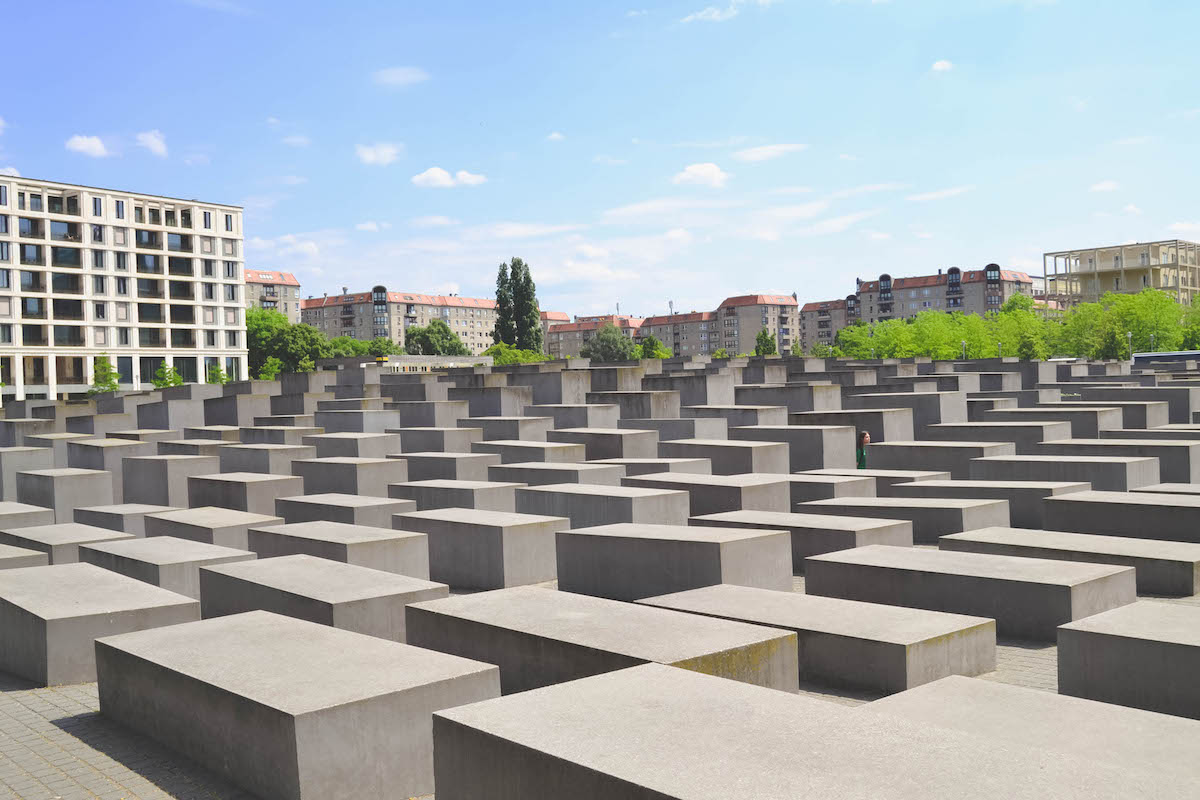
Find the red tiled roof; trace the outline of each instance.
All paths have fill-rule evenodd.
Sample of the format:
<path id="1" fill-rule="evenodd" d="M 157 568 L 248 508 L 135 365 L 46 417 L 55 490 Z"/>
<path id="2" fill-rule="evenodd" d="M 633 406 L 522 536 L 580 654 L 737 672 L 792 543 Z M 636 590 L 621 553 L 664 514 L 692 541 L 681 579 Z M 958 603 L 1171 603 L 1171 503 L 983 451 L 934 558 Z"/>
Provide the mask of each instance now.
<path id="1" fill-rule="evenodd" d="M 650 325 L 669 325 L 704 321 L 715 320 L 719 317 L 716 312 L 691 312 L 685 314 L 663 315 L 646 318 L 643 322 L 643 326 Z"/>
<path id="2" fill-rule="evenodd" d="M 549 320 L 569 322 L 570 318 L 569 315 L 564 312 L 556 311 L 541 311 L 540 316 L 542 320 Z"/>
<path id="3" fill-rule="evenodd" d="M 406 303 L 436 306 L 482 308 L 495 308 L 495 301 L 491 299 L 454 296 L 437 296 L 400 292 L 387 292 L 388 303 Z M 302 309 L 367 302 L 371 301 L 371 292 L 302 299 Z"/>
<path id="4" fill-rule="evenodd" d="M 300 284 L 293 274 L 285 272 L 275 271 L 252 270 L 248 269 L 244 272 L 246 283 L 265 284 L 279 284 L 299 287 Z"/>
<path id="5" fill-rule="evenodd" d="M 754 305 L 798 305 L 797 300 L 789 295 L 769 295 L 757 294 L 731 297 L 726 298 L 717 308 L 721 308 Z"/>
<path id="6" fill-rule="evenodd" d="M 623 329 L 627 328 L 638 329 L 644 324 L 644 319 L 621 316 L 609 315 L 603 317 L 587 319 L 571 323 L 558 324 L 549 326 L 548 332 L 556 332 L 560 333 L 582 331 L 596 330 L 607 324 L 613 324 L 617 327 Z"/>
<path id="7" fill-rule="evenodd" d="M 892 283 L 893 290 L 920 288 L 942 285 L 948 283 L 948 275 L 944 273 L 940 275 L 931 275 L 901 278 L 893 278 Z M 1001 270 L 1001 280 L 1011 282 L 1032 283 L 1032 279 L 1024 272 L 1005 270 Z M 961 283 L 967 283 L 980 282 L 985 280 L 984 270 L 961 271 Z M 873 292 L 878 291 L 878 281 L 863 281 L 859 286 L 859 292 Z"/>
<path id="8" fill-rule="evenodd" d="M 842 300 L 822 301 L 806 303 L 801 309 L 802 312 L 809 312 L 823 310 L 843 310 L 846 306 L 846 299 L 840 299 Z"/>

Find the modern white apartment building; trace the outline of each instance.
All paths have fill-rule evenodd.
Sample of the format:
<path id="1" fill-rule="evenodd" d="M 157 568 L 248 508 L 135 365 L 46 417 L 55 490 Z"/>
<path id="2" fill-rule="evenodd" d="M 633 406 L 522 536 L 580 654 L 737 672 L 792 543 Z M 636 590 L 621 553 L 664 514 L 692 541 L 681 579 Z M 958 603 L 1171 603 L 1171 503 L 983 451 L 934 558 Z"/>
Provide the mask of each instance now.
<path id="1" fill-rule="evenodd" d="M 1044 253 L 1044 291 L 1048 300 L 1057 302 L 1064 308 L 1083 302 L 1095 302 L 1107 292 L 1136 293 L 1150 287 L 1171 294 L 1179 303 L 1190 304 L 1200 295 L 1200 244 L 1185 240 L 1166 240 Z"/>
<path id="2" fill-rule="evenodd" d="M 242 216 L 241 207 L 17 177 L 0 176 L 0 372 L 4 396 L 17 399 L 60 396 L 85 392 L 93 379 L 95 357 L 105 354 L 118 371 L 122 389 L 147 388 L 162 361 L 172 364 L 187 382 L 203 382 L 210 365 L 220 365 L 232 378 L 246 378 L 245 300 Z"/>

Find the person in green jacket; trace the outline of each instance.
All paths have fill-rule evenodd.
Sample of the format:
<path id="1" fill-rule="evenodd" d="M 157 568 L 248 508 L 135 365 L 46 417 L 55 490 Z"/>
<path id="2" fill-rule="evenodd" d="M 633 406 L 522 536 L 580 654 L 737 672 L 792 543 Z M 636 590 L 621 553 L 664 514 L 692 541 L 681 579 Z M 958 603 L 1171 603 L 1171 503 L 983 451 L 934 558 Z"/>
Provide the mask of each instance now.
<path id="1" fill-rule="evenodd" d="M 857 438 L 856 453 L 856 463 L 858 469 L 867 469 L 867 446 L 870 442 L 870 434 L 866 431 L 860 431 Z"/>

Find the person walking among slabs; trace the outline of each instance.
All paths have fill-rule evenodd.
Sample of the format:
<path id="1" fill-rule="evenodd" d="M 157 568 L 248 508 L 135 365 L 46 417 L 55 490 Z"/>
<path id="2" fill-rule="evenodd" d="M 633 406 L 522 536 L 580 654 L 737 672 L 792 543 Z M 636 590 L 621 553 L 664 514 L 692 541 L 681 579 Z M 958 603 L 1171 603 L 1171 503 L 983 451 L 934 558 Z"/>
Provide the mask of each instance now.
<path id="1" fill-rule="evenodd" d="M 865 431 L 860 431 L 857 437 L 856 454 L 856 461 L 857 469 L 867 469 L 867 446 L 871 441 L 869 432 Z"/>

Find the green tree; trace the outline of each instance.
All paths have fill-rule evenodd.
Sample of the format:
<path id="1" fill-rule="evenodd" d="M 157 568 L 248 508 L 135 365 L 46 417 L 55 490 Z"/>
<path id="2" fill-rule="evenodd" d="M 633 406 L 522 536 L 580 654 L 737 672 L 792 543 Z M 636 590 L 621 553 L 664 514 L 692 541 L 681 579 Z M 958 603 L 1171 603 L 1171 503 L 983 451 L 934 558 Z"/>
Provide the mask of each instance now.
<path id="1" fill-rule="evenodd" d="M 758 356 L 773 355 L 777 354 L 777 346 L 775 336 L 769 332 L 765 327 L 756 336 L 754 354 Z"/>
<path id="2" fill-rule="evenodd" d="M 303 357 L 297 365 L 296 372 L 301 373 L 307 373 L 315 371 L 315 363 L 310 357 Z"/>
<path id="3" fill-rule="evenodd" d="M 283 362 L 277 357 L 271 356 L 264 363 L 258 374 L 258 379 L 270 381 L 275 380 L 278 375 L 283 369 Z"/>
<path id="4" fill-rule="evenodd" d="M 151 382 L 155 388 L 163 388 L 183 385 L 183 379 L 171 364 L 170 366 L 164 359 L 160 364 Z"/>
<path id="5" fill-rule="evenodd" d="M 538 352 L 542 351 L 543 341 L 540 312 L 536 295 L 536 288 L 527 264 L 522 259 L 513 257 L 510 263 L 510 284 L 512 289 L 513 315 L 515 327 L 515 344 L 520 349 Z"/>
<path id="6" fill-rule="evenodd" d="M 533 363 L 549 360 L 550 356 L 520 349 L 505 343 L 497 343 L 485 350 L 481 355 L 493 357 L 493 365 L 498 366 L 514 364 Z"/>
<path id="7" fill-rule="evenodd" d="M 814 344 L 810 351 L 811 356 L 819 358 L 826 358 L 835 357 L 839 355 L 835 347 L 827 343 L 821 342 Z M 793 355 L 802 355 L 802 352 L 796 352 L 797 348 L 794 344 L 793 349 Z"/>
<path id="8" fill-rule="evenodd" d="M 384 357 L 391 355 L 401 355 L 405 354 L 406 350 L 385 337 L 376 337 L 367 344 L 367 353 L 372 356 L 377 358 Z"/>
<path id="9" fill-rule="evenodd" d="M 87 393 L 90 396 L 105 393 L 115 392 L 119 390 L 119 374 L 105 353 L 94 358 L 94 373 L 93 382 Z"/>
<path id="10" fill-rule="evenodd" d="M 306 358 L 314 360 L 332 357 L 330 342 L 321 331 L 307 324 L 291 325 L 282 338 L 281 343 L 274 354 L 283 362 L 285 372 L 296 372 L 301 360 Z"/>
<path id="11" fill-rule="evenodd" d="M 650 359 L 662 359 L 671 358 L 673 354 L 658 338 L 652 335 L 648 335 L 642 338 L 641 343 L 642 353 L 640 357 Z"/>
<path id="12" fill-rule="evenodd" d="M 273 309 L 249 308 L 246 312 L 248 363 L 250 374 L 257 374 L 267 359 L 272 356 L 279 357 L 279 351 L 292 325 L 282 313 Z"/>
<path id="13" fill-rule="evenodd" d="M 213 363 L 209 365 L 206 374 L 206 383 L 211 384 L 226 384 L 230 382 L 230 378 L 219 363 Z M 272 356 L 268 359 L 279 360 Z"/>
<path id="14" fill-rule="evenodd" d="M 730 357 L 728 352 L 726 348 L 721 347 L 711 353 L 711 358 L 715 360 L 716 359 L 727 359 Z"/>
<path id="15" fill-rule="evenodd" d="M 428 326 L 411 326 L 406 333 L 406 352 L 412 355 L 440 355 L 463 356 L 471 354 L 458 336 L 443 320 L 435 319 L 430 322 Z"/>
<path id="16" fill-rule="evenodd" d="M 330 357 L 337 358 L 364 357 L 368 355 L 368 342 L 344 335 L 329 340 Z"/>
<path id="17" fill-rule="evenodd" d="M 498 268 L 495 299 L 496 305 L 496 315 L 492 335 L 493 343 L 501 343 L 516 346 L 517 336 L 514 311 L 513 289 L 508 263 L 502 263 Z"/>
<path id="18" fill-rule="evenodd" d="M 632 360 L 635 346 L 632 340 L 610 323 L 606 323 L 587 341 L 583 345 L 580 350 L 580 356 L 602 363 Z"/>

